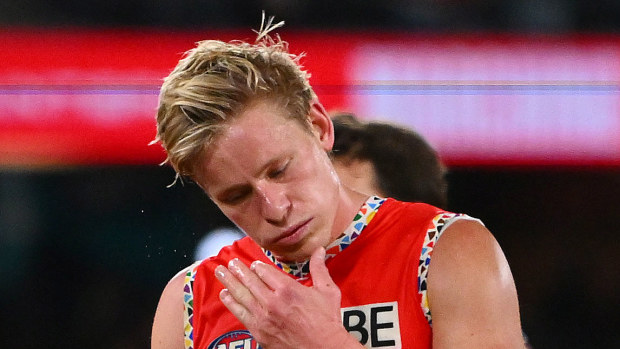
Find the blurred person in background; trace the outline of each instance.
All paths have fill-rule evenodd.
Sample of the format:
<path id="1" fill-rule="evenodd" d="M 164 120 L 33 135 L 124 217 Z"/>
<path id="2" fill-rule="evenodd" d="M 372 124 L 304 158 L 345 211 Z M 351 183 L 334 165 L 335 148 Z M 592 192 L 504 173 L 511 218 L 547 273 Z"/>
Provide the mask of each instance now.
<path id="1" fill-rule="evenodd" d="M 196 263 L 174 276 L 163 291 L 153 323 L 152 348 L 258 347 L 269 348 L 363 348 L 393 347 L 418 348 L 523 348 L 516 290 L 507 261 L 495 239 L 479 220 L 422 203 L 411 203 L 359 193 L 342 184 L 328 156 L 334 144 L 334 128 L 330 118 L 316 96 L 296 56 L 289 53 L 287 43 L 268 34 L 281 24 L 272 25 L 271 19 L 258 32 L 256 43 L 205 41 L 190 50 L 164 82 L 160 93 L 157 140 L 161 142 L 178 177 L 194 180 L 216 204 L 248 236 L 221 250 L 217 256 Z"/>
<path id="2" fill-rule="evenodd" d="M 334 166 L 340 178 L 345 184 L 359 192 L 394 198 L 401 201 L 422 202 L 445 209 L 447 204 L 447 189 L 446 170 L 437 153 L 420 134 L 410 129 L 384 122 L 363 122 L 351 113 L 337 113 L 332 116 L 334 127 L 335 139 L 332 155 Z"/>

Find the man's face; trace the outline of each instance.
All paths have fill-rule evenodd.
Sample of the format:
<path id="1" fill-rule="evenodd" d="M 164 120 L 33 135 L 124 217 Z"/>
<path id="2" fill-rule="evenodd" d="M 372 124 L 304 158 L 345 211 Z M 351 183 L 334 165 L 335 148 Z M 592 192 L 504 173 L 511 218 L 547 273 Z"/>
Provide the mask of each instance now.
<path id="1" fill-rule="evenodd" d="M 318 246 L 326 246 L 340 234 L 339 228 L 333 228 L 339 205 L 340 184 L 326 152 L 332 148 L 333 132 L 330 125 L 325 127 L 325 118 L 329 119 L 320 108 L 312 108 L 310 115 L 312 123 L 312 132 L 305 130 L 300 122 L 286 117 L 286 111 L 273 103 L 262 102 L 252 105 L 228 123 L 223 132 L 207 150 L 196 180 L 227 217 L 233 221 L 257 243 L 287 261 L 299 261 L 308 258 Z"/>

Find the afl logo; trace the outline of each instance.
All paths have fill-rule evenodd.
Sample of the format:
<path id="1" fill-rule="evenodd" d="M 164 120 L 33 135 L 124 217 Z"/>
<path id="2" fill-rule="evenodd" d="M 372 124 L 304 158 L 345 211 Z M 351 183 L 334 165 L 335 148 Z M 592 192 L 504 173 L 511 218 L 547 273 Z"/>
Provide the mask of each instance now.
<path id="1" fill-rule="evenodd" d="M 249 331 L 245 330 L 238 330 L 236 331 L 232 331 L 222 335 L 214 340 L 208 347 L 208 349 L 261 349 L 261 348 L 251 335 Z"/>

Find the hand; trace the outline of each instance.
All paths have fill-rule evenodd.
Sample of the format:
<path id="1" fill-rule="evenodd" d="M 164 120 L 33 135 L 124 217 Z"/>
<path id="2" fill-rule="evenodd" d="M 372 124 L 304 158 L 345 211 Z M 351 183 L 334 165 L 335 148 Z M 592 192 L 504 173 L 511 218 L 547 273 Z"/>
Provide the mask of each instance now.
<path id="1" fill-rule="evenodd" d="M 264 349 L 289 348 L 362 348 L 361 344 L 345 330 L 341 322 L 340 306 L 341 292 L 331 278 L 324 262 L 325 250 L 321 247 L 312 254 L 310 261 L 310 267 L 313 283 L 312 288 L 301 285 L 274 267 L 258 261 L 253 262 L 250 269 L 237 259 L 231 260 L 228 267 L 218 266 L 215 270 L 216 277 L 226 288 L 220 292 L 220 300 L 247 328 Z"/>

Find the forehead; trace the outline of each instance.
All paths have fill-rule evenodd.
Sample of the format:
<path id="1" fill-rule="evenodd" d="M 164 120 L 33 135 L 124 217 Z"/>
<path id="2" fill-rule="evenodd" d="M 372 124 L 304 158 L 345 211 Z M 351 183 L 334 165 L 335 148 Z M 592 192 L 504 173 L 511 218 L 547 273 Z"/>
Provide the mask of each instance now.
<path id="1" fill-rule="evenodd" d="M 264 102 L 257 102 L 247 108 L 228 122 L 206 150 L 204 158 L 197 177 L 204 189 L 221 184 L 222 181 L 242 176 L 254 175 L 266 164 L 273 160 L 299 148 L 301 144 L 310 139 L 311 132 L 306 132 L 300 121 L 287 116 L 287 110 L 274 103 Z"/>
<path id="2" fill-rule="evenodd" d="M 266 101 L 262 101 L 251 104 L 230 120 L 219 138 L 216 142 L 223 143 L 229 140 L 239 141 L 243 140 L 263 142 L 268 140 L 262 138 L 266 136 L 269 137 L 277 134 L 277 131 L 287 126 L 293 120 L 288 117 L 286 109 L 277 104 Z"/>

